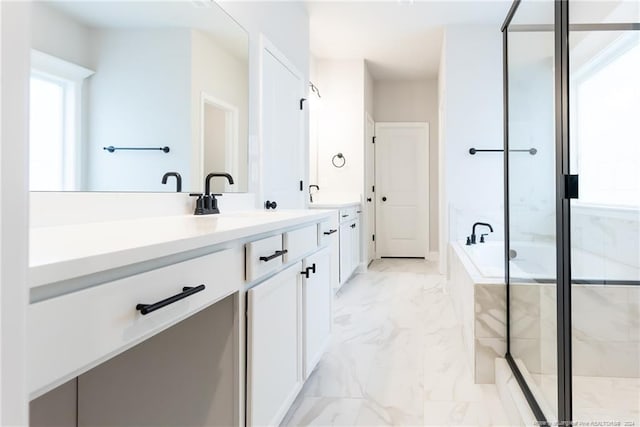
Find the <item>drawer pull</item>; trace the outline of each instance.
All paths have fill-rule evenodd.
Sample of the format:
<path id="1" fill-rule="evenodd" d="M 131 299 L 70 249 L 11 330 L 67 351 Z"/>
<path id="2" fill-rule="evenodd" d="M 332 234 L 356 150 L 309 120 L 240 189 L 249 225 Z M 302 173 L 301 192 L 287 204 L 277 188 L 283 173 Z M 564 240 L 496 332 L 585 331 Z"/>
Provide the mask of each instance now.
<path id="1" fill-rule="evenodd" d="M 355 222 L 353 225 L 352 223 L 350 227 L 352 228 L 355 228 L 356 226 Z"/>
<path id="2" fill-rule="evenodd" d="M 264 261 L 266 262 L 274 259 L 284 255 L 284 254 L 288 253 L 288 250 L 285 249 L 285 250 L 276 251 L 275 253 L 269 256 L 263 256 L 259 258 L 260 261 Z"/>
<path id="3" fill-rule="evenodd" d="M 322 234 L 326 235 L 330 235 L 338 231 L 337 229 L 330 229 L 328 232 L 326 231 Z"/>
<path id="4" fill-rule="evenodd" d="M 301 272 L 301 275 L 304 275 L 308 280 L 311 270 L 311 273 L 315 274 L 316 272 L 316 265 L 315 263 L 310 267 L 308 267 L 305 269 L 306 270 Z"/>
<path id="5" fill-rule="evenodd" d="M 145 315 L 159 309 L 178 301 L 188 297 L 205 289 L 205 284 L 200 285 L 195 287 L 183 287 L 183 291 L 180 293 L 172 296 L 160 301 L 153 304 L 137 304 L 135 309 L 140 311 L 142 315 Z"/>
<path id="6" fill-rule="evenodd" d="M 343 218 L 345 218 L 349 216 L 348 214 L 344 214 L 340 216 Z"/>

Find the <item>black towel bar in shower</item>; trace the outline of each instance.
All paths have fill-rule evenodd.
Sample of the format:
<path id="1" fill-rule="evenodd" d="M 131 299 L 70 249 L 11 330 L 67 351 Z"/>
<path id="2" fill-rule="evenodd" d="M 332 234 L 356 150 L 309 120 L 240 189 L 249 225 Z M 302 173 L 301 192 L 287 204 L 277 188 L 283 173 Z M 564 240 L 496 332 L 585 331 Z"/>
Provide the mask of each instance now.
<path id="1" fill-rule="evenodd" d="M 117 150 L 136 150 L 140 151 L 145 150 L 149 150 L 162 151 L 165 153 L 169 153 L 171 149 L 167 146 L 161 147 L 119 147 L 109 146 L 107 147 L 103 147 L 103 150 L 105 150 L 111 153 L 115 152 Z"/>
<path id="2" fill-rule="evenodd" d="M 502 149 L 481 149 L 471 148 L 470 147 L 469 152 L 472 156 L 479 152 L 504 152 L 504 150 Z M 537 154 L 537 149 L 533 148 L 529 149 L 513 149 L 508 151 L 513 152 L 527 152 L 532 155 L 533 155 Z"/>

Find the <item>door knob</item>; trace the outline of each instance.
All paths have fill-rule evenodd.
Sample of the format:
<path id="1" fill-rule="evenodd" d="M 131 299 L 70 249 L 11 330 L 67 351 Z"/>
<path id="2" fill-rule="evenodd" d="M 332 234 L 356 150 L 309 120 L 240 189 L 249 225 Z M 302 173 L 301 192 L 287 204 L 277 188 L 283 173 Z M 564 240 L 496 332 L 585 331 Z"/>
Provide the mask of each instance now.
<path id="1" fill-rule="evenodd" d="M 367 200 L 366 198 L 367 202 L 371 202 L 372 200 L 372 198 L 367 198 Z"/>
<path id="2" fill-rule="evenodd" d="M 387 201 L 387 197 L 385 196 L 381 198 L 383 199 L 382 200 L 383 202 Z"/>

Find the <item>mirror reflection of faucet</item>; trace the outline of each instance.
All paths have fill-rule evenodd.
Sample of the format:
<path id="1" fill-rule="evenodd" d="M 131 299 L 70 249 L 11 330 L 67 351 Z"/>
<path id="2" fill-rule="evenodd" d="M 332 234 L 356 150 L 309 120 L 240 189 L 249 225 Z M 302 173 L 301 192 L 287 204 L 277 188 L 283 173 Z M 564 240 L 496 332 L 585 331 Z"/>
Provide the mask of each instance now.
<path id="1" fill-rule="evenodd" d="M 176 192 L 181 192 L 182 190 L 182 180 L 181 175 L 177 172 L 168 172 L 163 175 L 162 180 L 162 184 L 167 184 L 167 181 L 169 177 L 175 177 L 176 179 Z"/>

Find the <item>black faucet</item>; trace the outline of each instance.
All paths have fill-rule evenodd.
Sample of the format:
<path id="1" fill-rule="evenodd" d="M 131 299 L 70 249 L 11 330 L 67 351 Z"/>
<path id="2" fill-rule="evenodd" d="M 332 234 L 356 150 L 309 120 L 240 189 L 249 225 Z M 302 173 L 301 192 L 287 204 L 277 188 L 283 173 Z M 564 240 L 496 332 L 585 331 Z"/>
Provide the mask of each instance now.
<path id="1" fill-rule="evenodd" d="M 214 177 L 223 177 L 227 179 L 232 186 L 234 181 L 231 175 L 227 173 L 209 173 L 205 179 L 205 194 L 195 193 L 191 193 L 190 196 L 197 196 L 196 205 L 194 215 L 198 215 L 219 214 L 218 201 L 215 196 L 222 196 L 222 194 L 210 194 L 210 180 Z"/>
<path id="2" fill-rule="evenodd" d="M 477 226 L 482 225 L 480 226 L 485 226 L 489 228 L 490 232 L 493 232 L 493 229 L 491 225 L 487 223 L 480 222 L 476 222 L 475 224 L 474 222 L 472 229 L 472 233 L 470 237 L 467 237 L 467 241 L 466 244 L 469 245 L 476 244 L 476 235 L 475 231 Z M 484 239 L 485 238 L 481 237 L 481 243 L 484 243 Z"/>
<path id="3" fill-rule="evenodd" d="M 314 188 L 319 191 L 320 189 L 321 188 L 317 185 L 313 184 L 311 185 L 309 185 L 309 191 L 310 203 L 313 203 L 313 193 L 311 191 L 312 188 Z"/>
<path id="4" fill-rule="evenodd" d="M 217 173 L 213 172 L 208 174 L 205 179 L 205 195 L 211 194 L 210 193 L 210 182 L 211 178 L 216 177 L 223 177 L 227 179 L 230 185 L 234 185 L 234 181 L 231 175 L 227 173 Z"/>
<path id="5" fill-rule="evenodd" d="M 177 172 L 168 172 L 163 175 L 162 180 L 162 184 L 167 184 L 167 181 L 169 177 L 175 177 L 176 179 L 176 192 L 181 192 L 182 190 L 182 180 L 181 175 Z"/>

